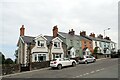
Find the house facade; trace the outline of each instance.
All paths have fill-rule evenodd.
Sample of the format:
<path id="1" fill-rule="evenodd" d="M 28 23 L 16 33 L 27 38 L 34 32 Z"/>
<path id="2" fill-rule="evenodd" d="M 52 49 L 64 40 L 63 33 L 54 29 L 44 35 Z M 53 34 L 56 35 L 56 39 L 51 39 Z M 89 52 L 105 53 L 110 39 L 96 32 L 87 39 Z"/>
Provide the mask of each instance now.
<path id="1" fill-rule="evenodd" d="M 92 32 L 89 36 L 90 39 L 91 37 L 93 44 L 93 50 L 97 49 L 97 53 L 100 54 L 98 53 L 103 53 L 103 51 L 102 44 L 103 46 L 101 39 L 103 38 L 99 37 L 95 37 L 95 34 L 93 33 Z M 94 53 L 95 53 L 95 52 L 94 51 Z"/>
<path id="2" fill-rule="evenodd" d="M 80 31 L 80 38 L 81 36 L 80 41 L 82 44 L 82 51 L 83 55 L 91 55 L 93 52 L 93 44 L 92 39 L 88 38 L 86 35 L 86 31 L 82 31 L 81 33 Z"/>
<path id="3" fill-rule="evenodd" d="M 86 31 L 84 31 L 80 32 L 80 35 L 75 35 L 75 32 L 72 28 L 68 33 L 62 32 L 58 32 L 58 30 L 57 26 L 54 26 L 52 32 L 53 30 L 53 35 L 51 36 L 39 35 L 36 37 L 29 36 L 25 36 L 25 29 L 23 24 L 22 27 L 20 29 L 20 34 L 19 39 L 17 43 L 18 50 L 17 48 L 18 55 L 17 62 L 19 64 L 27 64 L 31 62 L 36 62 L 49 61 L 55 58 L 62 58 L 66 57 L 71 58 L 82 57 L 84 55 L 88 55 L 93 54 L 95 49 L 97 49 L 97 52 L 95 53 L 101 53 L 105 55 L 110 56 L 110 54 L 116 51 L 116 43 L 114 42 L 108 37 L 103 38 L 102 34 L 96 37 L 94 33 L 92 33 L 88 36 L 86 35 Z"/>
<path id="4" fill-rule="evenodd" d="M 81 49 L 81 44 L 79 36 L 75 35 L 73 30 L 72 30 L 70 31 L 69 32 L 69 33 L 58 32 L 58 36 L 62 39 L 67 46 L 67 56 L 71 58 L 73 58 L 81 56 L 82 54 L 81 55 L 82 49 L 81 51 L 82 47 Z"/>
<path id="5" fill-rule="evenodd" d="M 47 39 L 42 35 L 40 35 L 34 38 L 35 42 L 35 46 L 33 48 L 31 52 L 32 54 L 32 62 L 36 62 L 47 61 L 49 60 L 49 56 L 47 44 Z"/>
<path id="6" fill-rule="evenodd" d="M 58 37 L 54 37 L 56 38 L 52 39 L 52 44 L 51 51 L 50 55 L 51 53 L 51 60 L 55 58 L 63 58 L 65 56 L 64 51 L 62 46 L 62 42 L 64 42 Z"/>
<path id="7" fill-rule="evenodd" d="M 30 52 L 30 48 L 32 49 L 33 48 L 35 43 L 33 39 L 36 37 L 26 36 L 24 35 L 25 29 L 23 24 L 22 27 L 20 29 L 20 34 L 19 39 L 17 43 L 18 50 L 17 48 L 18 54 L 17 63 L 20 64 L 24 64 L 29 63 L 29 55 L 31 51 Z M 32 46 L 30 46 L 30 45 L 31 45 Z"/>
<path id="8" fill-rule="evenodd" d="M 114 42 L 113 43 L 109 37 L 102 38 L 104 37 L 101 35 L 101 34 L 96 37 L 95 38 L 95 34 L 93 33 L 92 33 L 88 36 L 83 36 L 84 38 L 88 38 L 92 40 L 93 48 L 93 53 L 101 54 L 105 54 L 104 55 L 109 57 L 111 53 L 111 51 L 115 52 L 116 48 L 115 46 L 116 46 Z M 94 52 L 95 48 L 97 51 L 98 52 Z M 84 33 L 85 35 L 85 32 Z M 83 47 L 83 44 L 82 45 Z M 114 46 L 113 47 L 113 45 L 114 45 Z"/>
<path id="9" fill-rule="evenodd" d="M 63 58 L 65 56 L 64 52 L 66 51 L 62 49 L 64 48 L 63 47 L 66 45 L 62 43 L 64 42 L 58 37 L 50 36 L 46 36 L 40 35 L 36 37 L 26 36 L 23 34 L 25 30 L 24 25 L 20 28 L 20 36 L 17 44 L 18 48 L 18 57 L 17 62 L 18 64 L 22 64 L 26 65 L 31 62 L 39 62 L 52 60 L 54 58 Z"/>
<path id="10" fill-rule="evenodd" d="M 58 32 L 58 30 L 57 26 L 54 26 L 53 29 L 53 34 L 56 38 L 57 36 L 64 42 L 62 43 L 67 45 L 64 47 L 63 48 L 65 51 L 65 55 L 66 53 L 65 57 L 73 58 L 78 57 L 82 54 L 82 50 L 80 41 L 80 37 L 77 35 L 75 35 L 75 31 L 72 29 L 68 31 L 70 32 L 66 33 L 62 32 Z M 67 50 L 65 50 L 65 49 L 66 49 Z"/>

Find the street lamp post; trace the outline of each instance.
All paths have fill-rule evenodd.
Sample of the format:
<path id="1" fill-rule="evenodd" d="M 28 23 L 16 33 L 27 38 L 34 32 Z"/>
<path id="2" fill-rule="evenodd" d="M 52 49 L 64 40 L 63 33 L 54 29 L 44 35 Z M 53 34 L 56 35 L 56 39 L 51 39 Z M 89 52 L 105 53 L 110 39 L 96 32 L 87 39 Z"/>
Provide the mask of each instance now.
<path id="1" fill-rule="evenodd" d="M 104 38 L 105 36 L 105 32 L 106 30 L 110 30 L 110 28 L 108 28 L 104 30 Z"/>
<path id="2" fill-rule="evenodd" d="M 108 28 L 104 30 L 104 39 L 106 35 L 105 36 L 105 31 L 108 30 L 110 30 L 110 28 Z M 104 53 L 106 53 L 106 49 L 104 47 Z M 104 56 L 107 57 L 107 55 Z M 105 45 L 106 47 L 106 44 Z"/>

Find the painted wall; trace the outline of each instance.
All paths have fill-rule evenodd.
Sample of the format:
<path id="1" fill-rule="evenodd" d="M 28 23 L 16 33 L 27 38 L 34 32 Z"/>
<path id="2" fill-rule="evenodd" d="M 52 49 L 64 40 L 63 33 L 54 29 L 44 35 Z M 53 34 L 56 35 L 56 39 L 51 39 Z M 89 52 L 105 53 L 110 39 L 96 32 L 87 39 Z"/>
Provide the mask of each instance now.
<path id="1" fill-rule="evenodd" d="M 19 39 L 18 52 L 18 63 L 23 64 L 24 64 L 24 51 L 25 53 L 24 49 L 24 45 L 21 39 Z"/>
<path id="2" fill-rule="evenodd" d="M 88 48 L 93 54 L 93 42 L 89 40 L 82 39 L 81 41 L 82 45 L 82 50 L 87 47 L 88 47 Z M 86 41 L 86 45 L 85 47 L 85 43 Z M 90 45 L 90 43 L 91 43 L 91 44 Z"/>
<path id="3" fill-rule="evenodd" d="M 36 41 L 35 39 L 36 44 L 34 48 L 32 49 L 32 53 L 35 52 L 48 52 L 47 43 L 46 45 L 46 40 L 45 40 L 41 37 L 39 37 Z M 44 46 L 45 44 L 45 47 L 41 47 L 37 46 L 37 41 L 40 40 L 44 40 L 45 41 Z"/>
<path id="4" fill-rule="evenodd" d="M 35 41 L 36 43 L 31 52 L 32 54 L 32 59 L 33 63 L 35 60 L 34 59 L 36 54 L 38 58 L 38 54 L 46 54 L 46 61 L 49 60 L 49 54 L 46 40 L 41 36 L 42 37 L 37 38 Z M 37 44 L 38 40 L 43 40 L 44 42 L 44 47 L 40 47 L 37 45 L 38 43 Z"/>
<path id="5" fill-rule="evenodd" d="M 81 46 L 79 38 L 78 40 L 72 39 L 67 39 L 66 40 L 67 48 L 72 47 L 70 46 L 75 46 L 73 47 L 77 50 L 75 51 L 76 57 L 81 55 L 82 51 L 81 53 Z M 71 40 L 72 40 L 72 44 L 71 45 Z"/>
<path id="6" fill-rule="evenodd" d="M 55 38 L 55 41 L 54 39 L 52 43 L 53 43 L 51 50 L 51 55 L 52 54 L 51 56 L 53 60 L 53 54 L 52 53 L 58 53 L 59 54 L 60 52 L 61 56 L 62 59 L 64 56 L 64 52 L 62 46 L 62 42 L 57 38 Z M 60 48 L 55 48 L 54 46 L 54 42 L 60 42 Z M 63 54 L 61 54 L 61 53 L 62 53 Z"/>

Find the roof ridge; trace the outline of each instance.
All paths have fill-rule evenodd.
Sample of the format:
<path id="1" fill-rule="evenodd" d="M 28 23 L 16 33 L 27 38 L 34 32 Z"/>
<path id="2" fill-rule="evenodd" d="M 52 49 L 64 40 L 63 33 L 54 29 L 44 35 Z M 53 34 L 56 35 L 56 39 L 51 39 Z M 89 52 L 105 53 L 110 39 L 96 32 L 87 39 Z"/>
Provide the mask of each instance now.
<path id="1" fill-rule="evenodd" d="M 34 37 L 32 36 L 21 36 L 24 37 Z"/>
<path id="2" fill-rule="evenodd" d="M 52 37 L 54 36 L 45 35 L 44 36 Z"/>

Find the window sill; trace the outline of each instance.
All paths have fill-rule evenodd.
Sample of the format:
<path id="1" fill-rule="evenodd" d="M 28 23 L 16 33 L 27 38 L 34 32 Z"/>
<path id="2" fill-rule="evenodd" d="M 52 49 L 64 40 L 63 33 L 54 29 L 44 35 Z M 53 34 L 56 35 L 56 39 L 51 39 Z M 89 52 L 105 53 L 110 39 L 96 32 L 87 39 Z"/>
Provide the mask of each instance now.
<path id="1" fill-rule="evenodd" d="M 37 48 L 44 48 L 46 47 L 37 46 Z"/>
<path id="2" fill-rule="evenodd" d="M 62 49 L 60 48 L 53 48 L 56 49 Z"/>

